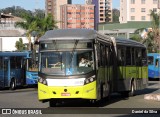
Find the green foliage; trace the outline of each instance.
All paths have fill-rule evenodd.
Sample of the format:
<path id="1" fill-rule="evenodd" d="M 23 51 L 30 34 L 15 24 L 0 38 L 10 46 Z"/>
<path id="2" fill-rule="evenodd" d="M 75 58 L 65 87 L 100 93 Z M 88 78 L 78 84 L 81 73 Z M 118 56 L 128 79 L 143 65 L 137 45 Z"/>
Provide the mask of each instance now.
<path id="1" fill-rule="evenodd" d="M 159 18 L 160 16 L 153 11 L 151 9 L 150 14 L 152 21 L 152 31 L 147 32 L 147 37 L 143 39 L 141 37 L 141 41 L 139 41 L 143 44 L 145 44 L 148 50 L 148 52 L 158 52 L 158 48 L 160 48 L 158 45 L 160 44 L 160 36 L 159 25 L 160 23 Z M 143 28 L 139 28 L 141 29 L 137 29 L 135 32 L 135 36 L 137 34 L 141 34 L 143 30 L 144 31 L 145 29 Z M 148 28 L 150 28 L 149 26 Z"/>
<path id="2" fill-rule="evenodd" d="M 130 38 L 130 39 L 140 42 L 142 39 L 140 35 L 136 34 L 134 35 Z"/>
<path id="3" fill-rule="evenodd" d="M 44 18 L 45 16 L 45 11 L 40 9 L 36 9 L 34 12 L 29 10 L 25 10 L 25 9 L 19 6 L 11 6 L 13 7 L 9 7 L 2 9 L 0 9 L 0 12 L 5 14 L 9 14 L 10 13 L 14 16 L 20 17 L 23 18 L 23 14 L 27 14 L 31 16 L 34 16 L 35 14 L 39 17 Z"/>
<path id="4" fill-rule="evenodd" d="M 25 45 L 24 46 L 22 38 L 19 38 L 19 41 L 16 41 L 15 46 L 17 49 L 17 51 L 21 51 L 26 50 Z"/>
<path id="5" fill-rule="evenodd" d="M 119 22 L 120 11 L 117 9 L 113 9 L 112 14 L 113 12 L 113 17 L 112 15 L 113 19 L 113 22 Z"/>

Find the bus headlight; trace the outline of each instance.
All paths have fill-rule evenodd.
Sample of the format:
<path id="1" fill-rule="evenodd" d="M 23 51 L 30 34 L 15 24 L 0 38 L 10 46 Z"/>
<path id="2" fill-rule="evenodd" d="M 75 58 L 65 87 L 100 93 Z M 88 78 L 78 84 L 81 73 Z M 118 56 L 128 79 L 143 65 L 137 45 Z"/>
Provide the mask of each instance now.
<path id="1" fill-rule="evenodd" d="M 47 85 L 47 80 L 40 77 L 38 78 L 38 82 L 43 83 L 41 84 Z"/>
<path id="2" fill-rule="evenodd" d="M 88 78 L 85 79 L 85 84 L 88 84 L 94 81 L 95 81 L 95 76 L 95 75 Z"/>

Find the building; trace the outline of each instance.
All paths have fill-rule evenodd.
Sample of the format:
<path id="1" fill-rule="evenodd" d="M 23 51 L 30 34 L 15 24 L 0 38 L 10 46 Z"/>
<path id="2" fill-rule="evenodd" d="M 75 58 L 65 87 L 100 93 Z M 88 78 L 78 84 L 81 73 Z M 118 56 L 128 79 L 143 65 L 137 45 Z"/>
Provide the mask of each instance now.
<path id="1" fill-rule="evenodd" d="M 46 0 L 45 3 L 45 7 L 46 11 L 45 9 L 46 12 L 45 13 L 46 15 L 50 13 L 58 23 L 57 24 L 58 28 L 60 28 L 60 21 L 61 23 L 60 18 L 60 14 L 61 16 L 60 11 L 60 6 L 66 4 L 71 4 L 71 0 Z"/>
<path id="2" fill-rule="evenodd" d="M 98 24 L 101 23 L 112 22 L 112 0 L 92 0 L 92 4 L 96 5 L 95 6 L 95 28 L 97 31 Z M 85 0 L 86 5 L 87 4 L 90 4 L 91 2 L 91 0 Z"/>
<path id="3" fill-rule="evenodd" d="M 129 21 L 151 21 L 150 14 L 150 10 L 152 10 L 156 12 L 157 14 L 160 10 L 158 8 L 159 4 L 158 3 L 159 0 L 120 0 L 120 17 L 119 19 L 120 23 L 127 23 Z"/>
<path id="4" fill-rule="evenodd" d="M 18 28 L 17 28 L 14 26 L 16 22 L 24 22 L 25 20 L 21 18 L 14 16 L 11 14 L 5 14 L 1 13 L 0 16 L 0 51 L 15 51 L 16 49 L 15 44 L 17 40 L 18 42 L 21 37 L 23 41 L 23 43 L 27 45 L 29 43 L 27 37 L 24 35 L 26 31 L 24 29 Z M 32 43 L 34 41 L 34 37 L 32 37 L 31 39 Z"/>
<path id="5" fill-rule="evenodd" d="M 74 4 L 67 4 L 65 5 L 61 5 L 61 13 L 60 11 L 61 17 L 60 16 L 61 23 L 60 27 L 61 29 L 74 28 L 83 28 L 94 29 L 94 5 L 88 5 L 84 4 L 86 5 Z"/>

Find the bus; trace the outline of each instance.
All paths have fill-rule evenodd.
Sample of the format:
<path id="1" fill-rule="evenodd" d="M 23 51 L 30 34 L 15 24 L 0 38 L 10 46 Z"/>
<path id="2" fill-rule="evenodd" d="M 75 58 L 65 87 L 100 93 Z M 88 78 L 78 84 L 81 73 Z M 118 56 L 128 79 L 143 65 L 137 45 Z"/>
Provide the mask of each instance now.
<path id="1" fill-rule="evenodd" d="M 147 57 L 148 55 L 148 75 L 149 79 L 156 79 L 160 78 L 160 54 L 158 53 L 148 53 Z"/>
<path id="2" fill-rule="evenodd" d="M 0 52 L 0 87 L 2 88 L 9 87 L 13 90 L 14 89 L 18 86 L 21 86 L 37 84 L 38 74 L 38 69 L 36 70 L 35 67 L 34 69 L 32 64 L 31 66 L 32 61 L 30 56 L 31 54 L 32 53 L 27 51 L 25 52 Z M 37 69 L 38 67 L 37 65 Z"/>
<path id="3" fill-rule="evenodd" d="M 35 53 L 35 57 L 32 52 L 28 52 L 28 54 L 26 58 L 25 59 L 24 63 L 26 70 L 25 69 L 26 74 L 25 72 L 25 76 L 26 82 L 25 80 L 26 85 L 37 85 L 38 75 L 38 53 Z"/>
<path id="4" fill-rule="evenodd" d="M 58 30 L 51 30 L 46 32 L 39 40 L 39 52 L 38 87 L 38 97 L 39 101 L 45 102 L 49 101 L 49 106 L 56 106 L 57 102 L 69 99 L 84 99 L 88 100 L 92 102 L 96 102 L 100 100 L 110 96 L 113 92 L 119 92 L 123 94 L 132 96 L 135 94 L 135 90 L 143 89 L 147 86 L 148 80 L 147 81 L 148 75 L 147 60 L 146 47 L 142 44 L 138 42 L 132 40 L 126 39 L 117 39 L 101 34 L 94 30 L 86 29 L 60 29 Z"/>

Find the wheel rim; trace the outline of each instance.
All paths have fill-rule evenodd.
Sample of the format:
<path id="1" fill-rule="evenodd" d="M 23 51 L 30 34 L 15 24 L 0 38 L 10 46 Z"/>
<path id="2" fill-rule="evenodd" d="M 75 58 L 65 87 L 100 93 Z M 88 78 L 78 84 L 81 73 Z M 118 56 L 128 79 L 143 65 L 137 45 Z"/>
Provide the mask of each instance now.
<path id="1" fill-rule="evenodd" d="M 12 90 L 15 86 L 14 82 L 12 82 L 11 86 Z"/>

